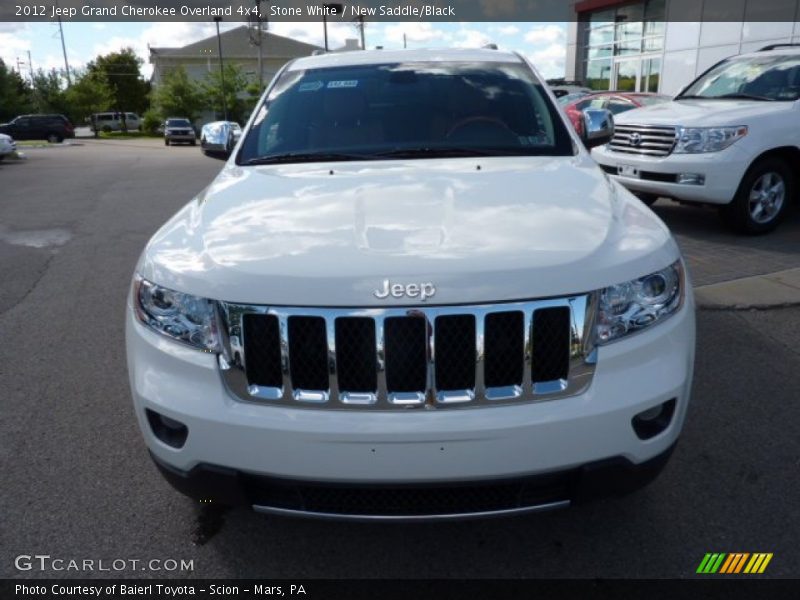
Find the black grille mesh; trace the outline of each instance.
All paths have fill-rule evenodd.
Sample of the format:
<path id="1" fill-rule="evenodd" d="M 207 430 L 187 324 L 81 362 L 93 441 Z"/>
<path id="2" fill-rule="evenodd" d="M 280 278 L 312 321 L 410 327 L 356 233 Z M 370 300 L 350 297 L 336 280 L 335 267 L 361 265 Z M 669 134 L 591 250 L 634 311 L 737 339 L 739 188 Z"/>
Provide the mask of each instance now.
<path id="1" fill-rule="evenodd" d="M 390 317 L 384 321 L 385 354 L 387 387 L 389 392 L 406 392 L 425 391 L 427 387 L 426 375 L 427 371 L 427 320 L 420 317 Z"/>
<path id="2" fill-rule="evenodd" d="M 431 326 L 435 327 L 435 385 L 439 391 L 473 389 L 475 385 L 476 317 L 472 314 L 442 315 L 431 324 L 422 314 L 385 318 L 384 339 L 387 392 L 424 392 L 428 387 L 427 373 L 428 345 Z M 340 392 L 377 392 L 376 322 L 373 318 L 343 316 L 335 320 L 336 373 Z M 487 313 L 484 324 L 484 384 L 489 388 L 519 385 L 523 383 L 525 347 L 524 312 L 518 310 Z M 329 369 L 326 321 L 319 316 L 289 316 L 288 321 L 288 349 L 291 384 L 294 389 L 322 391 L 329 389 Z M 534 310 L 531 334 L 531 378 L 534 383 L 567 379 L 569 374 L 571 320 L 570 307 L 560 306 Z M 275 315 L 244 314 L 242 323 L 247 383 L 264 387 L 282 387 L 280 320 Z"/>
<path id="3" fill-rule="evenodd" d="M 569 499 L 578 471 L 568 471 L 563 473 L 542 475 L 516 480 L 466 484 L 462 483 L 427 485 L 342 485 L 295 482 L 248 475 L 241 476 L 249 501 L 254 505 L 313 512 L 346 515 L 374 515 L 397 516 L 460 514 L 513 509 L 561 501 Z"/>
<path id="4" fill-rule="evenodd" d="M 336 318 L 336 334 L 335 338 L 338 384 L 340 391 L 362 392 L 375 392 L 377 388 L 377 361 L 375 349 L 376 340 L 375 335 L 375 324 L 373 318 L 359 317 Z"/>
<path id="5" fill-rule="evenodd" d="M 282 387 L 282 381 L 279 325 L 277 317 L 269 315 L 246 314 L 243 318 L 244 344 L 247 380 L 251 384 L 267 387 Z"/>
<path id="6" fill-rule="evenodd" d="M 520 385 L 523 379 L 524 361 L 524 316 L 521 311 L 492 313 L 487 316 L 485 322 L 484 352 L 485 356 L 484 371 L 484 378 L 486 387 L 496 387 Z"/>
<path id="7" fill-rule="evenodd" d="M 566 307 L 555 307 L 536 310 L 533 315 L 532 350 L 532 379 L 533 383 L 558 380 L 567 378 L 569 370 L 570 337 L 570 309 Z"/>
<path id="8" fill-rule="evenodd" d="M 313 317 L 299 316 L 288 318 L 289 354 L 289 360 L 292 384 L 295 389 L 312 390 L 327 390 L 329 386 L 327 354 L 327 337 L 324 317 Z"/>
<path id="9" fill-rule="evenodd" d="M 475 388 L 475 318 L 471 315 L 438 316 L 435 321 L 435 359 L 436 389 L 441 390 L 461 390 Z"/>

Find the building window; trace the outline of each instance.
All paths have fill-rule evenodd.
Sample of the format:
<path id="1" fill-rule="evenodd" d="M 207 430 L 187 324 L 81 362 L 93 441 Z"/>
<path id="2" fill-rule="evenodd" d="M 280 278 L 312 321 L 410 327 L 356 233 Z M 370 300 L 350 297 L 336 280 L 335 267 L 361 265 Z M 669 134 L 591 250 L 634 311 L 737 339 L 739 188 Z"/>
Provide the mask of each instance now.
<path id="1" fill-rule="evenodd" d="M 645 0 L 637 3 L 627 4 L 614 9 L 599 10 L 582 15 L 582 35 L 585 52 L 582 58 L 584 77 L 587 87 L 600 90 L 616 89 L 628 91 L 657 91 L 661 66 L 660 54 L 664 47 L 665 19 L 665 0 Z"/>

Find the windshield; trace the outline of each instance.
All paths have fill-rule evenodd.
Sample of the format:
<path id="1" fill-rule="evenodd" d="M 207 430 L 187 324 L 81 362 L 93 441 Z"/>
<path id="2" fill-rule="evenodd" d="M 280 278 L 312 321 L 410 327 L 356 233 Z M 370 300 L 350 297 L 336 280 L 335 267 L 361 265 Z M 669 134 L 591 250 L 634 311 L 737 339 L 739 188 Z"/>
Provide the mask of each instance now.
<path id="1" fill-rule="evenodd" d="M 707 98 L 748 98 L 765 100 L 794 101 L 800 97 L 800 55 L 772 55 L 766 56 L 735 57 L 718 64 L 691 84 L 678 98 L 692 97 Z"/>
<path id="2" fill-rule="evenodd" d="M 571 103 L 585 96 L 590 94 L 586 92 L 576 92 L 561 96 L 557 98 L 557 102 L 562 105 L 566 105 Z"/>
<path id="3" fill-rule="evenodd" d="M 285 71 L 260 108 L 239 154 L 238 164 L 281 158 L 288 162 L 309 160 L 350 160 L 392 156 L 413 158 L 430 156 L 553 155 L 569 155 L 573 153 L 571 140 L 553 105 L 548 101 L 542 86 L 528 68 L 520 63 L 416 62 Z"/>
<path id="4" fill-rule="evenodd" d="M 185 119 L 168 119 L 166 123 L 167 127 L 190 127 L 191 123 Z"/>

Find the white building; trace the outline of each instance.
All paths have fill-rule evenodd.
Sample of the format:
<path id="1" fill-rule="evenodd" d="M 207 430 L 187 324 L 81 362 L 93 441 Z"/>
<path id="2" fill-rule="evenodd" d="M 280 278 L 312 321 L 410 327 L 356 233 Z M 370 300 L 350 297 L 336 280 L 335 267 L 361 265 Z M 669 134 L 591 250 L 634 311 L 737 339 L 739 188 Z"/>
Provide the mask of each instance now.
<path id="1" fill-rule="evenodd" d="M 566 78 L 585 81 L 590 88 L 605 90 L 650 91 L 674 95 L 698 75 L 723 58 L 780 43 L 800 43 L 800 0 L 570 0 L 576 18 L 569 24 Z"/>
<path id="2" fill-rule="evenodd" d="M 197 81 L 202 81 L 208 73 L 219 69 L 219 53 L 217 36 L 210 37 L 182 47 L 166 47 L 150 48 L 149 62 L 153 65 L 152 84 L 157 87 L 166 72 L 179 66 L 185 69 L 189 77 Z M 241 68 L 251 82 L 258 81 L 259 63 L 259 49 L 257 32 L 244 25 L 221 34 L 222 56 L 225 64 L 234 64 Z M 262 80 L 265 86 L 285 63 L 294 58 L 311 55 L 314 51 L 322 50 L 317 46 L 263 31 L 260 39 Z"/>

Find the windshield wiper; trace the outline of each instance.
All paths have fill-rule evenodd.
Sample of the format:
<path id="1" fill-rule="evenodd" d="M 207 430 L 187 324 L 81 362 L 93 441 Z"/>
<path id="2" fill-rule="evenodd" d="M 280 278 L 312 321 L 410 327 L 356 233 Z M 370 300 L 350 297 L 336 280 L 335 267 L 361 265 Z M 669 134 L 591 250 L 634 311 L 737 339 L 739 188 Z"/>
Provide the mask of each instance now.
<path id="1" fill-rule="evenodd" d="M 743 93 L 731 93 L 714 97 L 721 99 L 745 99 L 763 101 L 776 101 L 772 98 L 762 96 Z"/>
<path id="2" fill-rule="evenodd" d="M 745 99 L 761 101 L 776 101 L 772 98 L 742 93 L 731 93 L 717 96 L 710 96 L 688 95 L 677 96 L 674 100 L 693 99 L 711 100 L 724 99 Z"/>
<path id="3" fill-rule="evenodd" d="M 412 147 L 408 148 L 398 148 L 391 150 L 376 153 L 375 156 L 386 158 L 414 158 L 427 157 L 434 158 L 496 156 L 508 156 L 520 154 L 526 154 L 523 148 L 506 150 L 498 149 L 485 149 L 461 147 Z"/>
<path id="4" fill-rule="evenodd" d="M 262 156 L 247 160 L 241 164 L 248 165 L 262 165 L 286 163 L 317 162 L 351 161 L 364 160 L 375 160 L 374 155 L 352 153 L 334 152 L 290 152 L 288 153 Z"/>

